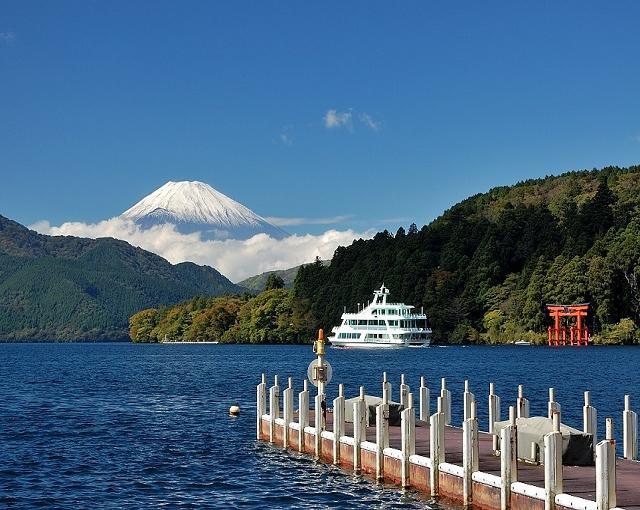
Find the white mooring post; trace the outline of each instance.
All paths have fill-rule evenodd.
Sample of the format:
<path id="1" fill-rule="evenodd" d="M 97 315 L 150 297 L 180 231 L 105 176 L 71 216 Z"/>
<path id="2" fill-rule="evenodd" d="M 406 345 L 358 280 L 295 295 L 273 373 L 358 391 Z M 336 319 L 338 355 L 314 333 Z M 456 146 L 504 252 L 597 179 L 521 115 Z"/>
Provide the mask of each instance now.
<path id="1" fill-rule="evenodd" d="M 361 468 L 361 443 L 366 440 L 366 411 L 364 387 L 360 386 L 360 397 L 357 401 L 353 403 L 353 427 L 354 433 L 353 458 L 354 472 L 360 472 Z"/>
<path id="2" fill-rule="evenodd" d="M 337 466 L 340 462 L 340 438 L 344 435 L 345 427 L 345 408 L 344 385 L 340 383 L 338 397 L 333 400 L 333 429 L 334 433 L 333 454 L 333 461 Z"/>
<path id="3" fill-rule="evenodd" d="M 421 376 L 420 382 L 419 395 L 420 402 L 419 403 L 419 419 L 422 421 L 428 421 L 430 416 L 430 393 L 429 389 L 426 385 L 424 376 Z"/>
<path id="4" fill-rule="evenodd" d="M 322 404 L 325 398 L 325 394 L 319 393 L 315 397 L 314 408 L 315 406 L 314 415 L 315 441 L 315 457 L 320 458 L 322 451 L 322 432 L 324 429 L 324 422 L 323 417 Z"/>
<path id="5" fill-rule="evenodd" d="M 464 383 L 463 404 L 463 422 L 471 417 L 471 405 L 475 398 L 474 394 L 470 392 L 469 387 L 469 381 L 465 379 Z"/>
<path id="6" fill-rule="evenodd" d="M 401 383 L 399 388 L 400 394 L 399 393 L 400 399 L 400 404 L 403 409 L 408 407 L 407 399 L 410 391 L 409 385 L 406 384 L 405 379 L 405 375 L 401 373 Z"/>
<path id="7" fill-rule="evenodd" d="M 442 412 L 444 413 L 445 425 L 451 425 L 451 392 L 446 387 L 446 379 L 442 377 L 441 382 L 441 392 L 440 396 L 442 397 Z"/>
<path id="8" fill-rule="evenodd" d="M 493 435 L 493 443 L 492 445 L 494 454 L 498 452 L 500 440 L 499 436 L 495 430 L 495 423 L 501 420 L 500 397 L 495 394 L 495 387 L 494 383 L 490 383 L 489 388 L 489 427 L 488 429 L 489 433 Z"/>
<path id="9" fill-rule="evenodd" d="M 437 400 L 437 411 L 430 418 L 430 457 L 432 465 L 430 471 L 430 484 L 431 496 L 437 496 L 439 492 L 439 467 L 441 463 L 445 461 L 445 444 L 444 440 L 445 422 L 445 416 L 442 411 L 443 405 L 443 399 L 440 395 Z"/>
<path id="10" fill-rule="evenodd" d="M 389 407 L 388 402 L 384 401 L 376 407 L 376 442 L 377 446 L 376 457 L 376 480 L 384 480 L 384 449 L 389 447 Z"/>
<path id="11" fill-rule="evenodd" d="M 638 426 L 637 413 L 631 410 L 630 395 L 625 395 L 624 400 L 623 423 L 623 455 L 625 459 L 632 460 L 638 460 Z"/>
<path id="12" fill-rule="evenodd" d="M 479 465 L 478 428 L 476 401 L 470 402 L 468 418 L 464 420 L 463 425 L 463 503 L 465 507 L 470 505 L 472 501 L 472 489 L 473 485 L 472 478 L 472 472 L 478 471 Z"/>
<path id="13" fill-rule="evenodd" d="M 555 501 L 556 496 L 563 492 L 562 452 L 562 435 L 560 431 L 560 413 L 553 413 L 551 418 L 553 422 L 553 431 L 544 436 L 544 454 L 545 510 L 554 510 L 556 506 Z"/>
<path id="14" fill-rule="evenodd" d="M 501 430 L 501 450 L 500 454 L 501 458 L 501 510 L 507 510 L 510 508 L 511 484 L 517 480 L 517 430 L 514 406 L 510 406 L 509 410 L 510 424 Z"/>
<path id="15" fill-rule="evenodd" d="M 585 403 L 583 407 L 583 432 L 593 435 L 593 447 L 595 452 L 597 441 L 597 412 L 596 408 L 591 405 L 591 397 L 589 391 L 584 391 L 584 397 Z"/>
<path id="16" fill-rule="evenodd" d="M 606 421 L 606 438 L 596 445 L 596 500 L 597 510 L 608 510 L 617 506 L 616 491 L 616 454 L 615 441 L 613 438 L 613 419 L 607 416 Z"/>
<path id="17" fill-rule="evenodd" d="M 408 408 L 403 410 L 401 413 L 401 449 L 402 455 L 401 478 L 402 487 L 404 488 L 409 487 L 410 478 L 409 473 L 409 460 L 410 456 L 415 454 L 415 410 L 412 405 L 412 401 L 411 394 L 408 394 Z"/>
<path id="18" fill-rule="evenodd" d="M 288 379 L 288 386 L 283 392 L 283 417 L 284 421 L 283 440 L 283 447 L 286 448 L 289 446 L 290 440 L 290 430 L 289 425 L 293 420 L 293 382 L 291 376 Z"/>
<path id="19" fill-rule="evenodd" d="M 529 400 L 524 397 L 523 385 L 518 385 L 518 396 L 516 408 L 517 410 L 517 418 L 529 418 L 529 411 L 530 407 Z"/>
<path id="20" fill-rule="evenodd" d="M 299 442 L 299 452 L 305 452 L 305 433 L 304 429 L 309 425 L 309 400 L 308 381 L 305 379 L 303 383 L 303 390 L 299 394 L 299 406 L 298 410 L 299 416 L 299 434 L 298 438 Z"/>
<path id="21" fill-rule="evenodd" d="M 269 411 L 270 417 L 270 442 L 273 443 L 275 442 L 275 420 L 279 418 L 280 408 L 280 397 L 279 376 L 275 374 L 274 379 L 274 385 L 270 389 L 270 396 L 269 401 L 270 407 Z"/>
<path id="22" fill-rule="evenodd" d="M 257 439 L 260 440 L 261 436 L 262 416 L 266 413 L 267 406 L 266 393 L 266 376 L 263 372 L 262 376 L 261 381 L 257 386 L 256 414 L 257 412 L 256 435 Z"/>
<path id="23" fill-rule="evenodd" d="M 388 380 L 386 371 L 384 371 L 383 374 L 382 397 L 382 399 L 386 401 L 387 403 L 391 401 L 392 401 L 392 388 L 391 384 Z"/>
<path id="24" fill-rule="evenodd" d="M 561 414 L 561 405 L 556 401 L 555 396 L 555 388 L 549 388 L 549 392 L 548 413 L 548 418 L 552 418 L 555 413 Z"/>

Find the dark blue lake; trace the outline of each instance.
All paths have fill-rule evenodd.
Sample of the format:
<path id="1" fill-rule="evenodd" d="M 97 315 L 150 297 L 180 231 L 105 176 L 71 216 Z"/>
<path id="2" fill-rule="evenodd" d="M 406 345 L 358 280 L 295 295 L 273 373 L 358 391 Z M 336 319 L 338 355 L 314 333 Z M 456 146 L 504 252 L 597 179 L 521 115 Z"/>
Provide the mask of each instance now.
<path id="1" fill-rule="evenodd" d="M 309 346 L 279 346 L 82 344 L 0 344 L 0 508 L 179 508 L 280 507 L 316 508 L 425 507 L 412 494 L 384 488 L 336 469 L 255 441 L 255 387 L 263 370 L 272 384 L 274 374 L 293 377 L 297 393 L 313 355 Z M 463 380 L 468 377 L 479 402 L 481 429 L 486 430 L 488 382 L 495 382 L 505 416 L 507 406 L 515 401 L 518 383 L 524 384 L 532 414 L 546 414 L 547 387 L 555 386 L 565 422 L 581 429 L 583 390 L 591 390 L 593 403 L 598 408 L 599 430 L 602 435 L 605 416 L 612 415 L 616 421 L 616 436 L 620 438 L 623 394 L 631 393 L 634 409 L 640 402 L 640 348 L 433 347 L 424 349 L 377 351 L 329 349 L 328 358 L 335 372 L 328 396 L 334 398 L 338 381 L 346 384 L 347 396 L 355 396 L 361 383 L 369 393 L 380 394 L 381 371 L 388 370 L 396 396 L 401 372 L 406 374 L 412 388 L 418 385 L 420 375 L 425 375 L 430 388 L 438 389 L 441 377 L 446 377 L 453 394 L 454 424 L 460 424 Z M 239 418 L 228 417 L 228 407 L 236 401 L 244 411 Z"/>

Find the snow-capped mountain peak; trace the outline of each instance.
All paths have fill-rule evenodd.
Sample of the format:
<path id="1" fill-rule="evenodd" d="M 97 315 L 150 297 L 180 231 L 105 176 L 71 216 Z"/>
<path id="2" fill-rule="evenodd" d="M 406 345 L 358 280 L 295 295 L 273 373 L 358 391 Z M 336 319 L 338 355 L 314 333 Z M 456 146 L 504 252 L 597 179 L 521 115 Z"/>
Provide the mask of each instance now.
<path id="1" fill-rule="evenodd" d="M 170 181 L 140 201 L 121 215 L 123 219 L 132 220 L 144 228 L 165 223 L 174 224 L 182 233 L 202 232 L 204 238 L 213 239 L 231 238 L 236 239 L 245 239 L 259 233 L 265 233 L 276 238 L 281 238 L 287 235 L 284 231 L 244 206 L 205 183 L 198 181 Z"/>

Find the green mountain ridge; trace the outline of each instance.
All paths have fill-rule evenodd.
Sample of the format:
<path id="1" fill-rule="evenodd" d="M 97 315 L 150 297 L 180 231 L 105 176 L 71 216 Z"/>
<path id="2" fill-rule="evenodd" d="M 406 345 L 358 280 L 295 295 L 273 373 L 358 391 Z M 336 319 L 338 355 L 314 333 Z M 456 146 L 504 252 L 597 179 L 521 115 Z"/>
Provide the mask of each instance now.
<path id="1" fill-rule="evenodd" d="M 294 282 L 300 268 L 307 263 L 283 270 L 275 270 L 264 272 L 260 274 L 249 277 L 237 283 L 237 284 L 253 293 L 259 293 L 265 290 L 265 286 L 269 275 L 273 274 L 281 278 L 284 282 L 285 288 L 289 288 L 293 287 Z M 329 265 L 331 261 L 321 261 L 325 265 Z"/>
<path id="2" fill-rule="evenodd" d="M 217 295 L 242 292 L 241 288 L 235 285 L 213 268 L 186 262 L 173 265 L 161 257 L 114 238 L 87 239 L 74 237 L 42 235 L 0 215 L 0 340 L 119 340 L 127 338 L 128 318 L 138 310 L 154 306 L 165 306 L 199 295 Z"/>

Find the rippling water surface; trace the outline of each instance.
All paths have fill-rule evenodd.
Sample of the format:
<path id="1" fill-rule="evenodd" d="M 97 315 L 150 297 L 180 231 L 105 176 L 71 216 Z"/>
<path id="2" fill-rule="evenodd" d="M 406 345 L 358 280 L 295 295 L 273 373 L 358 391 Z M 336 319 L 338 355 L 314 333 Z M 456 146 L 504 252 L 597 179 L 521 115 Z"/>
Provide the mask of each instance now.
<path id="1" fill-rule="evenodd" d="M 255 388 L 261 372 L 280 375 L 283 382 L 292 375 L 297 393 L 313 355 L 309 346 L 151 345 L 116 344 L 0 344 L 0 508 L 122 508 L 161 507 L 172 508 L 289 507 L 306 508 L 424 508 L 429 501 L 415 494 L 382 487 L 339 470 L 255 441 Z M 349 396 L 355 396 L 358 384 L 364 384 L 368 393 L 379 393 L 381 372 L 387 369 L 396 393 L 401 373 L 406 373 L 409 385 L 416 387 L 422 374 L 433 389 L 444 376 L 454 394 L 454 423 L 461 421 L 460 396 L 464 379 L 468 377 L 478 400 L 481 428 L 486 431 L 486 395 L 489 381 L 496 382 L 496 391 L 502 398 L 504 415 L 508 402 L 514 402 L 519 382 L 524 384 L 533 414 L 546 414 L 547 387 L 556 387 L 564 422 L 581 428 L 583 390 L 591 389 L 602 432 L 605 416 L 614 415 L 619 438 L 623 394 L 629 393 L 638 405 L 640 348 L 433 347 L 425 349 L 378 351 L 329 349 L 328 358 L 334 369 L 334 379 L 329 388 L 329 398 L 335 397 L 337 382 L 344 382 Z M 243 411 L 239 418 L 228 417 L 228 407 L 237 402 Z"/>

